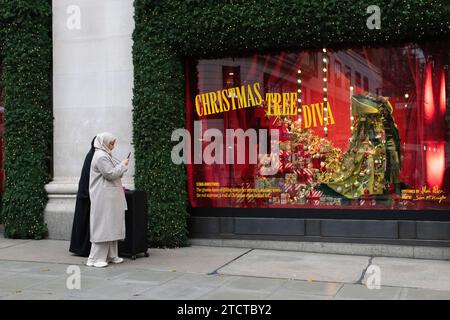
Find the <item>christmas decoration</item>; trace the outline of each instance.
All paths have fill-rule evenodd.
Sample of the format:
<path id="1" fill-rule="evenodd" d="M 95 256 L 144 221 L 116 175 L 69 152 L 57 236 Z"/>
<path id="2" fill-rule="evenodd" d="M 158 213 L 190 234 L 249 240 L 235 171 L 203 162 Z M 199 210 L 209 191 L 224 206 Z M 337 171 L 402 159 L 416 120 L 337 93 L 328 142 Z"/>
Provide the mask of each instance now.
<path id="1" fill-rule="evenodd" d="M 279 145 L 279 151 L 277 167 L 278 171 L 275 178 L 269 178 L 261 177 L 265 172 L 266 159 L 261 160 L 257 169 L 255 183 L 255 188 L 260 189 L 269 186 L 279 188 L 281 192 L 286 193 L 286 198 L 281 197 L 280 204 L 306 204 L 319 205 L 321 196 L 324 194 L 319 188 L 319 178 L 329 170 L 336 170 L 340 164 L 341 160 L 341 152 L 339 148 L 335 148 L 329 140 L 325 138 L 321 138 L 310 130 L 302 128 L 300 120 L 295 121 L 289 117 L 280 116 L 273 121 L 274 125 L 280 128 L 282 140 Z M 266 184 L 261 181 L 273 181 Z M 279 202 L 272 199 L 272 204 Z M 279 180 L 283 182 L 282 187 L 279 184 Z M 271 157 L 275 158 L 273 154 Z"/>
<path id="2" fill-rule="evenodd" d="M 328 75 L 328 57 L 326 48 L 322 48 L 323 56 L 323 68 L 322 72 L 323 78 L 323 113 L 324 133 L 325 137 L 327 137 L 328 133 L 328 107 L 327 109 L 328 101 L 327 87 Z"/>
<path id="3" fill-rule="evenodd" d="M 382 194 L 386 192 L 391 192 L 389 185 L 397 186 L 400 182 L 399 178 L 400 168 L 400 144 L 399 135 L 392 114 L 393 109 L 388 100 L 382 97 L 368 95 L 356 95 L 352 97 L 352 115 L 355 119 L 354 128 L 347 151 L 340 162 L 340 158 L 333 159 L 326 171 L 321 177 L 320 182 L 347 198 L 352 199 Z"/>
<path id="4" fill-rule="evenodd" d="M 174 129 L 184 127 L 189 116 L 185 113 L 186 81 L 183 62 L 186 57 L 236 56 L 245 53 L 261 53 L 291 49 L 333 47 L 345 44 L 355 46 L 363 44 L 412 41 L 430 38 L 446 38 L 450 33 L 447 23 L 450 9 L 441 1 L 410 0 L 404 5 L 391 5 L 389 1 L 383 1 L 383 27 L 376 31 L 364 27 L 367 19 L 367 7 L 373 3 L 369 1 L 347 1 L 344 6 L 341 1 L 300 1 L 296 0 L 252 1 L 201 1 L 171 0 L 158 1 L 134 0 L 135 27 L 133 37 L 134 88 L 133 103 L 133 137 L 136 159 L 135 185 L 137 189 L 146 190 L 149 196 L 150 244 L 158 246 L 178 246 L 187 244 L 187 229 L 186 224 L 187 210 L 186 171 L 184 167 L 172 164 L 170 157 L 171 145 L 170 138 Z M 17 1 L 7 1 L 14 5 Z M 322 17 L 317 19 L 318 12 Z"/>

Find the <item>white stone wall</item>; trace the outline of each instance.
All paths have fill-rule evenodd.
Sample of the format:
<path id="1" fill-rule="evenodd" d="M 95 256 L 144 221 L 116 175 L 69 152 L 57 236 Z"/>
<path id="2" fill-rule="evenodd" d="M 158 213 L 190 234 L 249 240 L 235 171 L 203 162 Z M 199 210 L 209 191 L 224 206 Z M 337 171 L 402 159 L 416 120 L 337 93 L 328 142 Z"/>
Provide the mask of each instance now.
<path id="1" fill-rule="evenodd" d="M 125 158 L 132 149 L 132 99 L 133 77 L 132 50 L 132 34 L 134 27 L 133 12 L 133 0 L 53 0 L 53 102 L 54 124 L 54 179 L 47 187 L 50 199 L 46 212 L 46 221 L 49 227 L 50 238 L 69 238 L 78 179 L 85 156 L 89 149 L 92 138 L 99 132 L 107 131 L 116 135 L 118 139 L 114 153 L 117 158 Z M 128 173 L 124 177 L 124 185 L 133 189 L 134 156 L 132 156 Z"/>

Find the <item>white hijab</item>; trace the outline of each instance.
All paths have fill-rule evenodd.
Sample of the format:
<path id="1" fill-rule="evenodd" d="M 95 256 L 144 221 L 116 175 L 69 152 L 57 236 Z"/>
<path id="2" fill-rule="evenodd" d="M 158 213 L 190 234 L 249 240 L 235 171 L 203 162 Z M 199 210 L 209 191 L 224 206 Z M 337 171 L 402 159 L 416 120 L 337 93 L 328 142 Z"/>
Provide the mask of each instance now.
<path id="1" fill-rule="evenodd" d="M 110 133 L 106 132 L 102 132 L 104 133 L 97 134 L 97 135 L 94 141 L 94 148 L 102 150 L 106 152 L 111 156 L 112 156 L 112 151 L 109 147 L 110 143 L 116 140 L 115 136 Z"/>

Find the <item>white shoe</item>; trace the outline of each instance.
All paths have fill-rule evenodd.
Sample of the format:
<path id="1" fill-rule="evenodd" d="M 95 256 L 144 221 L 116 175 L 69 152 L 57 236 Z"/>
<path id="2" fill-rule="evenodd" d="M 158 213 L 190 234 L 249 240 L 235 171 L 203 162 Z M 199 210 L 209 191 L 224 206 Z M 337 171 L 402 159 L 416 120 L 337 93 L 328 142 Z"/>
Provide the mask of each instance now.
<path id="1" fill-rule="evenodd" d="M 90 267 L 94 266 L 94 261 L 92 259 L 88 259 L 86 263 L 86 266 Z"/>
<path id="2" fill-rule="evenodd" d="M 123 262 L 123 258 L 117 257 L 113 257 L 115 258 L 109 258 L 109 262 L 116 264 L 122 263 Z"/>
<path id="3" fill-rule="evenodd" d="M 100 268 L 107 267 L 108 265 L 108 263 L 103 261 L 98 261 L 100 262 L 96 262 L 92 265 L 95 267 Z"/>

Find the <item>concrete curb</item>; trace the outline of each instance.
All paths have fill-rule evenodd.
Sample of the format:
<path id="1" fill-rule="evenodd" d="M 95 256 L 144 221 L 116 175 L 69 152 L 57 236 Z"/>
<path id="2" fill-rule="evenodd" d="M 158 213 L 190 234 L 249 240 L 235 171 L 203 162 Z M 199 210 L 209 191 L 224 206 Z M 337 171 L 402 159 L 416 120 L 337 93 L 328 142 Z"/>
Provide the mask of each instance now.
<path id="1" fill-rule="evenodd" d="M 191 245 L 206 246 L 246 248 L 276 250 L 293 251 L 336 254 L 357 255 L 379 257 L 387 257 L 410 258 L 421 259 L 444 260 L 450 260 L 450 248 L 446 247 L 413 246 L 399 245 L 373 244 L 343 243 L 311 242 L 281 241 L 253 240 L 219 239 L 203 239 L 198 238 L 194 239 L 190 239 Z"/>

